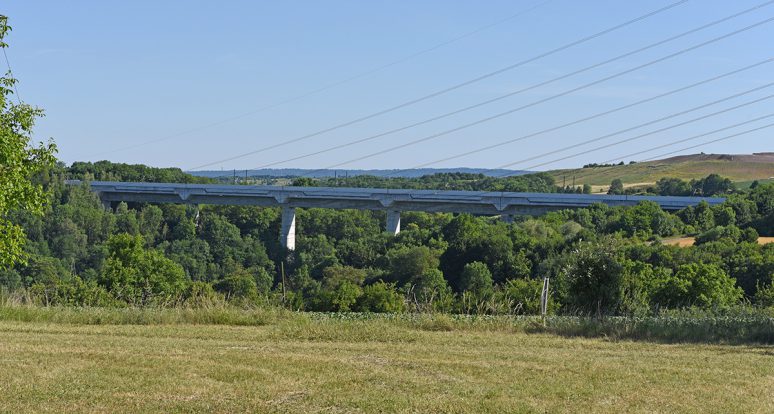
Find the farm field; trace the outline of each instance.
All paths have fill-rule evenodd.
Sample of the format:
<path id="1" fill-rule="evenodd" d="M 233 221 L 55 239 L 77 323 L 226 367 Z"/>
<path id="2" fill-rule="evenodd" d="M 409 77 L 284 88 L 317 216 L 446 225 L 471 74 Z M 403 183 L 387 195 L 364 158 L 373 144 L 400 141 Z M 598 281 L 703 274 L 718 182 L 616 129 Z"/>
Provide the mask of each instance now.
<path id="1" fill-rule="evenodd" d="M 753 180 L 758 180 L 762 183 L 770 181 L 774 176 L 774 153 L 760 153 L 758 154 L 732 155 L 724 154 L 700 154 L 680 156 L 664 159 L 610 167 L 583 168 L 555 170 L 549 171 L 558 184 L 570 184 L 574 181 L 576 185 L 591 184 L 593 192 L 606 191 L 613 179 L 621 179 L 626 187 L 642 187 L 653 184 L 661 178 L 666 177 L 680 178 L 684 180 L 699 179 L 714 173 L 730 179 L 742 187 L 748 187 Z"/>
<path id="2" fill-rule="evenodd" d="M 761 413 L 774 411 L 774 348 L 763 346 L 671 344 L 575 338 L 494 330 L 446 330 L 417 329 L 385 321 L 333 321 L 305 323 L 291 319 L 261 326 L 169 325 L 79 325 L 42 322 L 0 321 L 0 412 L 494 412 L 718 412 Z"/>

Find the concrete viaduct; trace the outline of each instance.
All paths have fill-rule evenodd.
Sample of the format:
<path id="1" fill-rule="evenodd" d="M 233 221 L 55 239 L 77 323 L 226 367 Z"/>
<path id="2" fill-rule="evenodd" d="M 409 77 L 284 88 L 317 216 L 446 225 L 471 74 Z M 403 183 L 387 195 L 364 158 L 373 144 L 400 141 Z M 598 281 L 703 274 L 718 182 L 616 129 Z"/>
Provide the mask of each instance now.
<path id="1" fill-rule="evenodd" d="M 588 207 L 596 203 L 603 203 L 610 206 L 633 206 L 642 201 L 654 201 L 664 210 L 678 210 L 705 201 L 711 205 L 723 203 L 724 198 L 610 195 L 461 191 L 417 190 L 393 189 L 228 185 L 92 181 L 89 185 L 107 207 L 114 202 L 178 203 L 194 204 L 244 205 L 282 208 L 280 241 L 284 247 L 291 250 L 295 248 L 295 208 L 317 208 L 383 210 L 387 213 L 386 230 L 394 234 L 400 232 L 400 211 L 411 211 L 463 213 L 500 216 L 505 220 L 512 220 L 514 215 L 537 215 L 554 210 Z M 82 184 L 77 180 L 69 180 L 66 184 L 73 185 Z"/>

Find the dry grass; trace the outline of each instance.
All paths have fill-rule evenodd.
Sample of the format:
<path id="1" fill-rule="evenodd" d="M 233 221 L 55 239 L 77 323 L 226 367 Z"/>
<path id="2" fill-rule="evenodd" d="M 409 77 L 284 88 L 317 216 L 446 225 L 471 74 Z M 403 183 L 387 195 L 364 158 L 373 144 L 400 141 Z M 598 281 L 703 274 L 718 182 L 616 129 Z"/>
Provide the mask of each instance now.
<path id="1" fill-rule="evenodd" d="M 753 346 L 659 344 L 562 337 L 495 330 L 450 330 L 440 321 L 414 327 L 389 320 L 318 320 L 311 318 L 284 318 L 265 326 L 162 325 L 78 325 L 7 321 L 0 322 L 0 412 L 529 412 L 774 412 L 774 348 Z"/>
<path id="2" fill-rule="evenodd" d="M 662 244 L 669 245 L 673 245 L 681 247 L 686 247 L 693 246 L 695 242 L 695 237 L 680 237 L 676 238 L 665 239 L 661 241 Z M 772 243 L 774 243 L 774 237 L 758 237 L 758 244 L 762 245 Z"/>
<path id="3" fill-rule="evenodd" d="M 586 168 L 556 170 L 548 171 L 560 185 L 566 178 L 568 185 L 575 176 L 575 184 L 579 186 L 587 183 L 593 186 L 595 192 L 602 189 L 606 190 L 612 180 L 618 178 L 622 180 L 626 186 L 642 186 L 651 185 L 661 178 L 666 177 L 672 177 L 687 180 L 703 178 L 712 173 L 716 173 L 728 178 L 742 186 L 748 185 L 753 180 L 768 180 L 774 177 L 774 164 L 771 160 L 771 156 L 748 156 L 693 155 L 612 167 Z"/>

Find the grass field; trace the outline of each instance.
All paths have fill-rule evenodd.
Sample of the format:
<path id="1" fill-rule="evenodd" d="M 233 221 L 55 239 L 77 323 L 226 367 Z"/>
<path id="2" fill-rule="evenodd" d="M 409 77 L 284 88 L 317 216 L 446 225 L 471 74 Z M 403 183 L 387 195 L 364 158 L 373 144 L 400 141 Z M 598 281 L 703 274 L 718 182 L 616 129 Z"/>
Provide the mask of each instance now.
<path id="1" fill-rule="evenodd" d="M 361 320 L 269 317 L 252 326 L 169 324 L 131 325 L 87 325 L 6 320 L 0 320 L 0 412 L 469 412 L 732 412 L 755 413 L 774 412 L 774 350 L 771 346 L 672 344 L 576 338 L 480 326 L 467 329 L 451 329 L 441 322 L 412 325 L 384 319 Z"/>
<path id="2" fill-rule="evenodd" d="M 570 185 L 574 181 L 576 185 L 590 184 L 595 192 L 602 190 L 606 191 L 612 180 L 617 178 L 622 180 L 625 186 L 642 186 L 651 185 L 661 178 L 666 177 L 672 177 L 687 180 L 703 178 L 710 174 L 715 173 L 730 179 L 743 187 L 748 187 L 754 179 L 764 183 L 774 177 L 774 155 L 769 153 L 758 155 L 737 155 L 699 154 L 611 167 L 584 168 L 556 170 L 549 171 L 559 185 L 563 183 Z"/>

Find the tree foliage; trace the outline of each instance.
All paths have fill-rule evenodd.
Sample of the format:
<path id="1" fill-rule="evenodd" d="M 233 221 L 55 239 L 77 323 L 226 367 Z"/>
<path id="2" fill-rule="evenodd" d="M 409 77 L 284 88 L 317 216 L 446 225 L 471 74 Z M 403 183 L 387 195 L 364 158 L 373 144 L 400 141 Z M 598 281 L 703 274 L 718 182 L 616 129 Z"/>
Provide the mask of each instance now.
<path id="1" fill-rule="evenodd" d="M 61 179 L 72 175 L 71 169 L 56 165 L 45 177 L 33 177 L 33 182 L 49 186 L 51 203 L 45 216 L 17 210 L 8 217 L 25 231 L 28 264 L 17 264 L 0 272 L 0 282 L 5 288 L 25 290 L 36 302 L 50 304 L 88 304 L 104 306 L 141 306 L 176 303 L 202 307 L 224 299 L 247 307 L 270 303 L 298 310 L 329 311 L 397 312 L 402 311 L 537 314 L 543 277 L 551 277 L 549 312 L 618 315 L 659 313 L 662 309 L 692 307 L 721 311 L 747 301 L 761 307 L 769 303 L 774 265 L 774 245 L 755 244 L 758 234 L 766 235 L 772 211 L 772 184 L 761 184 L 746 193 L 733 194 L 722 206 L 703 203 L 676 213 L 665 212 L 652 203 L 645 202 L 633 207 L 611 207 L 599 204 L 583 209 L 557 211 L 507 224 L 494 217 L 421 213 L 404 213 L 402 231 L 398 236 L 383 232 L 384 212 L 298 209 L 297 249 L 288 255 L 278 244 L 279 209 L 241 206 L 152 205 L 141 203 L 120 203 L 114 211 L 105 209 L 86 185 L 65 187 Z M 697 233 L 696 246 L 684 248 L 660 244 L 660 237 Z"/>
<path id="2" fill-rule="evenodd" d="M 6 267 L 25 259 L 23 247 L 25 240 L 24 229 L 11 221 L 9 216 L 13 211 L 22 210 L 35 214 L 42 214 L 47 200 L 45 191 L 41 184 L 33 182 L 32 178 L 54 165 L 56 148 L 52 141 L 46 144 L 41 143 L 36 146 L 31 145 L 33 127 L 37 118 L 43 116 L 43 110 L 26 104 L 13 102 L 14 88 L 17 82 L 10 72 L 0 78 L 0 267 Z M 0 15 L 0 48 L 6 48 L 5 38 L 11 29 L 5 16 Z"/>

